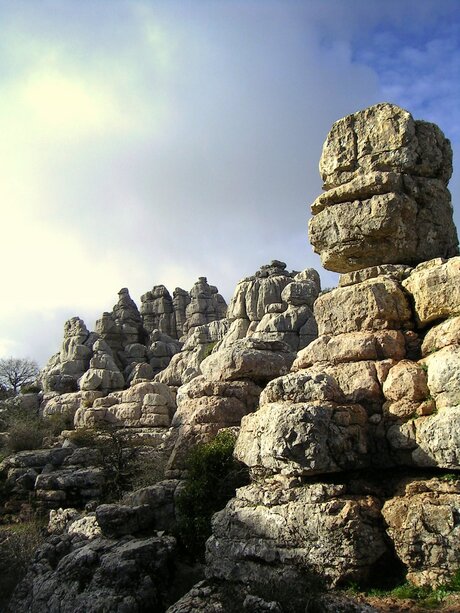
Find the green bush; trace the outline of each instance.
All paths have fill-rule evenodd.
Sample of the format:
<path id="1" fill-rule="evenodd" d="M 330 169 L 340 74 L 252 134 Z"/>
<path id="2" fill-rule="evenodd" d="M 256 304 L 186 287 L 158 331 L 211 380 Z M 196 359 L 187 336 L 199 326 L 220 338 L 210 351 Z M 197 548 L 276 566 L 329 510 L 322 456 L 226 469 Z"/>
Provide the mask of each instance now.
<path id="1" fill-rule="evenodd" d="M 236 488 L 248 483 L 248 476 L 247 469 L 233 458 L 233 451 L 236 438 L 233 433 L 223 430 L 209 443 L 198 445 L 190 452 L 187 463 L 188 476 L 184 487 L 178 497 L 177 506 L 179 512 L 178 529 L 178 536 L 185 549 L 196 558 L 202 559 L 204 555 L 204 546 L 207 539 L 211 534 L 211 518 L 214 513 L 223 508 L 228 501 L 234 496 Z"/>
<path id="2" fill-rule="evenodd" d="M 33 393 L 37 393 L 41 392 L 41 388 L 39 385 L 31 384 L 26 384 L 21 387 L 20 393 L 23 394 Z"/>
<path id="3" fill-rule="evenodd" d="M 44 540 L 43 531 L 43 523 L 38 520 L 33 520 L 9 526 L 0 526 L 0 609 L 3 610 L 15 587 L 25 574 L 32 557 L 37 547 L 41 545 Z"/>

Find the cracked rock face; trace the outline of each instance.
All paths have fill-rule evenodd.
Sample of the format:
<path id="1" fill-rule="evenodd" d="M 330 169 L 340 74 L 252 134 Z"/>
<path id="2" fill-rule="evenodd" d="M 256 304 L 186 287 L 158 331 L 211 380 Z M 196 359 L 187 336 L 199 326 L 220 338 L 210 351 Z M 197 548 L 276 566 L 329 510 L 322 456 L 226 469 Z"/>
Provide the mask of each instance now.
<path id="1" fill-rule="evenodd" d="M 447 184 L 452 172 L 452 154 L 450 143 L 435 124 L 414 120 L 408 112 L 392 104 L 381 103 L 337 121 L 333 126 L 324 145 L 320 163 L 320 170 L 326 191 L 312 204 L 313 217 L 309 225 L 309 236 L 315 252 L 319 253 L 324 267 L 337 272 L 348 272 L 379 264 L 415 264 L 438 257 L 452 257 L 458 253 L 458 240 L 452 217 L 452 209 Z"/>

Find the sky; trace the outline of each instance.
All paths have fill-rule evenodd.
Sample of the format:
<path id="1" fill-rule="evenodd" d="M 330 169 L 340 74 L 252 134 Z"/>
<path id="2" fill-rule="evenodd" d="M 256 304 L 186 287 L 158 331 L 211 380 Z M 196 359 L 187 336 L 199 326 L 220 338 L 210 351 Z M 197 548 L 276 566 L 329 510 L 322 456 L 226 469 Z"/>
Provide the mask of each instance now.
<path id="1" fill-rule="evenodd" d="M 285 260 L 289 269 L 318 268 L 324 287 L 337 284 L 337 275 L 323 270 L 307 239 L 308 207 L 321 191 L 318 163 L 323 143 L 334 120 L 385 100 L 407 108 L 415 118 L 436 122 L 452 142 L 454 159 L 460 159 L 460 1 L 456 0 L 296 0 L 0 0 L 0 183 L 1 243 L 0 356 L 30 357 L 42 365 L 59 349 L 65 320 L 78 314 L 91 330 L 102 312 L 112 309 L 121 287 L 128 287 L 134 300 L 158 283 L 189 290 L 199 276 L 206 276 L 229 301 L 237 282 L 273 259 Z M 450 184 L 457 226 L 460 220 L 460 171 L 457 167 Z"/>

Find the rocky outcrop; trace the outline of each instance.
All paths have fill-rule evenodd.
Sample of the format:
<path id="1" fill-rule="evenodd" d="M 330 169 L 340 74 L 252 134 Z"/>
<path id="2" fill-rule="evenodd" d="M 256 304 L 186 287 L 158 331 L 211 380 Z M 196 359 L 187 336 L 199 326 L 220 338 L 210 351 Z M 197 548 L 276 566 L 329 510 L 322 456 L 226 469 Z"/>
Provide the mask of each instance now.
<path id="1" fill-rule="evenodd" d="M 62 602 L 64 585 L 72 607 L 89 606 L 103 597 L 113 610 L 142 611 L 144 595 L 166 607 L 150 556 L 157 554 L 162 573 L 175 543 L 155 532 L 177 528 L 175 505 L 191 447 L 211 440 L 223 428 L 238 434 L 234 456 L 248 468 L 251 480 L 213 519 L 212 535 L 206 546 L 206 579 L 168 610 L 173 611 L 223 611 L 234 595 L 238 610 L 263 611 L 306 610 L 314 584 L 333 589 L 354 582 L 370 585 L 382 578 L 401 579 L 404 568 L 408 579 L 419 586 L 443 584 L 460 568 L 457 549 L 460 497 L 460 261 L 447 184 L 452 171 L 450 144 L 435 125 L 415 120 L 404 110 L 385 102 L 334 123 L 323 150 L 320 167 L 326 191 L 313 202 L 309 238 L 327 268 L 343 273 L 337 288 L 321 294 L 318 274 L 313 270 L 287 272 L 285 263 L 275 260 L 238 284 L 228 309 L 216 289 L 201 277 L 189 293 L 177 287 L 172 297 L 163 285 L 143 295 L 140 314 L 124 289 L 112 313 L 104 314 L 93 336 L 76 319 L 67 332 L 68 341 L 45 375 L 49 390 L 78 382 L 81 391 L 63 395 L 46 394 L 42 412 L 73 416 L 76 427 L 111 426 L 120 437 L 147 441 L 170 479 L 132 493 L 121 503 L 99 505 L 94 512 L 77 517 L 72 510 L 54 515 L 55 535 L 29 579 L 41 605 L 47 597 Z M 89 451 L 62 448 L 37 455 L 16 455 L 1 464 L 9 486 L 18 493 L 32 490 L 48 507 L 95 499 L 105 475 Z M 319 611 L 362 610 L 330 593 L 314 602 Z M 121 566 L 137 595 L 126 588 L 113 564 Z M 30 598 L 22 586 L 15 596 L 27 608 Z M 84 576 L 76 562 L 84 560 L 92 571 Z M 115 576 L 112 585 L 105 580 L 107 568 Z M 47 551 L 57 563 L 51 571 Z"/>
<path id="2" fill-rule="evenodd" d="M 320 254 L 324 267 L 339 272 L 346 272 L 382 264 L 407 264 L 412 266 L 437 257 L 451 257 L 458 253 L 458 242 L 447 184 L 452 172 L 452 154 L 450 144 L 436 125 L 421 121 L 415 121 L 408 112 L 392 104 L 381 103 L 337 121 L 333 126 L 324 145 L 320 163 L 320 170 L 326 191 L 312 205 L 313 216 L 309 225 L 310 240 L 315 251 Z"/>
<path id="3" fill-rule="evenodd" d="M 227 319 L 224 319 L 193 328 L 190 332 L 180 352 L 173 356 L 167 368 L 166 368 L 156 376 L 157 380 L 172 386 L 178 387 L 189 382 L 194 378 L 201 374 L 200 365 L 201 363 L 225 337 L 228 331 L 229 323 Z"/>
<path id="4" fill-rule="evenodd" d="M 287 285 L 281 293 L 281 302 L 267 305 L 265 314 L 257 325 L 252 337 L 273 340 L 281 340 L 287 343 L 294 352 L 305 347 L 317 337 L 318 332 L 316 322 L 313 313 L 313 306 L 319 294 L 321 288 L 319 274 L 313 269 L 306 269 L 294 276 L 292 282 Z"/>
<path id="5" fill-rule="evenodd" d="M 121 371 L 128 367 L 134 362 L 145 361 L 145 353 L 140 355 L 130 350 L 134 345 L 144 344 L 146 335 L 141 317 L 136 305 L 130 296 L 127 288 L 123 288 L 118 292 L 119 298 L 111 313 L 104 312 L 100 319 L 96 321 L 96 326 L 95 330 L 99 335 L 109 346 L 112 351 L 113 358 Z M 139 361 L 139 357 L 144 359 Z"/>
<path id="6" fill-rule="evenodd" d="M 215 321 L 222 319 L 226 316 L 227 308 L 226 302 L 218 292 L 217 287 L 208 284 L 206 277 L 200 277 L 193 287 L 190 292 L 190 301 L 186 308 L 185 316 L 185 321 L 183 325 L 183 332 L 186 336 L 193 328 Z"/>
<path id="7" fill-rule="evenodd" d="M 307 269 L 299 273 L 286 271 L 286 263 L 275 260 L 268 265 L 263 266 L 254 275 L 239 282 L 228 308 L 227 318 L 197 327 L 190 331 L 181 352 L 173 357 L 169 366 L 158 375 L 157 379 L 169 385 L 179 386 L 186 383 L 203 372 L 201 364 L 206 357 L 213 354 L 212 369 L 215 373 L 215 360 L 219 361 L 225 355 L 230 356 L 233 351 L 235 342 L 247 338 L 263 342 L 281 341 L 287 344 L 292 352 L 308 345 L 317 335 L 317 326 L 312 311 L 313 305 L 320 291 L 320 281 L 318 273 L 312 269 Z M 258 367 L 263 370 L 269 365 L 266 361 Z M 267 380 L 272 378 L 272 373 L 260 378 Z M 230 353 L 222 354 L 227 349 Z"/>
<path id="8" fill-rule="evenodd" d="M 152 381 L 136 383 L 126 390 L 111 393 L 106 396 L 95 399 L 90 407 L 80 406 L 75 415 L 74 423 L 77 428 L 90 427 L 96 427 L 107 423 L 118 428 L 168 428 L 176 409 L 175 396 L 167 386 L 161 383 Z"/>
<path id="9" fill-rule="evenodd" d="M 388 527 L 388 531 L 395 545 L 397 554 L 408 569 L 407 579 L 416 585 L 426 585 L 437 586 L 448 581 L 452 577 L 453 569 L 460 568 L 460 553 L 457 546 L 460 527 L 458 512 L 460 501 L 460 482 L 453 474 L 443 479 L 435 478 L 427 480 L 408 480 L 399 495 L 385 503 L 382 512 Z"/>
<path id="10" fill-rule="evenodd" d="M 108 476 L 102 465 L 101 453 L 95 448 L 83 448 L 63 447 L 58 448 L 19 452 L 5 459 L 0 465 L 0 473 L 4 475 L 6 487 L 10 489 L 12 497 L 20 502 L 34 497 L 38 504 L 46 508 L 57 508 L 64 505 L 68 506 L 77 505 L 81 507 L 90 501 L 100 499 Z"/>
<path id="11" fill-rule="evenodd" d="M 222 344 L 229 344 L 246 336 L 254 336 L 271 340 L 283 340 L 291 346 L 293 351 L 306 344 L 316 336 L 316 326 L 310 309 L 320 290 L 320 281 L 318 273 L 312 269 L 307 269 L 301 273 L 287 272 L 285 262 L 274 260 L 270 264 L 262 266 L 254 275 L 239 282 L 228 308 L 227 317 L 230 323 L 229 331 Z M 288 289 L 284 289 L 292 283 L 297 284 Z"/>
<path id="12" fill-rule="evenodd" d="M 51 357 L 44 369 L 39 374 L 38 381 L 45 392 L 50 392 L 55 391 L 59 393 L 73 392 L 78 390 L 77 382 L 80 378 L 89 367 L 89 363 L 93 353 L 92 348 L 97 336 L 89 332 L 84 322 L 79 317 L 75 317 L 68 320 L 64 326 L 64 336 L 60 352 Z"/>
<path id="13" fill-rule="evenodd" d="M 151 379 L 168 366 L 172 357 L 180 351 L 183 343 L 178 340 L 192 334 L 195 328 L 225 319 L 227 305 L 215 286 L 209 285 L 205 277 L 200 277 L 189 293 L 179 288 L 175 289 L 172 298 L 165 285 L 158 285 L 141 297 L 141 307 L 140 312 L 125 287 L 118 292 L 118 301 L 110 312 L 104 312 L 96 322 L 95 332 L 89 332 L 82 320 L 77 317 L 68 320 L 64 327 L 64 338 L 60 352 L 52 356 L 38 377 L 38 381 L 45 392 L 69 393 L 74 392 L 100 390 L 104 393 L 125 387 L 135 379 Z M 95 351 L 94 343 L 99 342 Z"/>
<path id="14" fill-rule="evenodd" d="M 179 388 L 177 399 L 177 410 L 173 419 L 171 437 L 175 443 L 166 470 L 169 477 L 181 477 L 186 465 L 185 461 L 188 453 L 194 445 L 212 440 L 220 429 L 240 426 L 243 416 L 255 410 L 261 390 L 257 384 L 249 380 L 235 381 L 209 381 L 204 375 L 195 378 L 189 383 Z"/>
<path id="15" fill-rule="evenodd" d="M 87 391 L 100 390 L 104 395 L 114 390 L 121 389 L 125 386 L 125 380 L 114 359 L 112 351 L 108 344 L 100 338 L 94 343 L 93 350 L 93 356 L 90 361 L 89 368 L 79 380 L 78 384 L 82 391 Z"/>
<path id="16" fill-rule="evenodd" d="M 166 590 L 169 582 L 171 561 L 175 546 L 174 538 L 167 536 L 152 536 L 144 538 L 127 537 L 118 540 L 99 538 L 88 539 L 76 534 L 53 535 L 35 553 L 32 569 L 19 584 L 9 605 L 9 611 L 31 611 L 38 613 L 57 611 L 64 613 L 79 611 L 94 613 L 104 610 L 118 612 L 150 610 L 163 610 Z"/>
<path id="17" fill-rule="evenodd" d="M 226 314 L 227 306 L 224 299 L 218 292 L 217 288 L 208 284 L 206 277 L 200 277 L 189 293 L 179 288 L 174 289 L 173 298 L 164 285 L 155 286 L 152 290 L 141 296 L 141 312 L 145 329 L 149 334 L 156 330 L 173 338 L 177 339 L 187 335 L 191 329 L 224 318 Z"/>
<path id="18" fill-rule="evenodd" d="M 289 482 L 266 481 L 262 484 L 254 484 L 238 490 L 236 496 L 222 512 L 216 514 L 213 519 L 213 535 L 207 543 L 208 577 L 251 584 L 260 581 L 262 565 L 265 583 L 281 586 L 285 582 L 302 584 L 302 572 L 308 572 L 311 578 L 320 576 L 333 585 L 361 579 L 372 572 L 372 568 L 387 552 L 387 545 L 379 511 L 379 501 L 371 496 L 359 496 L 347 492 L 346 485 L 315 484 L 289 488 Z"/>
<path id="19" fill-rule="evenodd" d="M 404 489 L 404 483 L 386 491 L 346 485 L 349 471 L 403 467 L 424 467 L 460 470 L 458 389 L 459 327 L 455 317 L 460 309 L 457 258 L 441 259 L 457 253 L 457 241 L 446 183 L 451 174 L 450 147 L 436 126 L 413 121 L 408 113 L 385 103 L 336 122 L 328 138 L 320 165 L 327 192 L 315 201 L 309 236 L 327 268 L 345 273 L 338 288 L 317 297 L 313 308 L 319 337 L 298 352 L 290 373 L 270 381 L 261 394 L 258 409 L 243 418 L 235 450 L 236 457 L 250 468 L 254 481 L 214 517 L 213 534 L 207 545 L 208 578 L 251 585 L 263 573 L 271 584 L 282 584 L 291 573 L 314 572 L 331 586 L 352 580 L 365 583 L 380 565 L 399 566 L 388 537 L 393 541 L 397 556 L 409 569 L 408 578 L 420 585 L 442 582 L 460 567 L 455 554 L 449 553 L 456 531 L 456 486 L 423 477 Z M 217 366 L 219 351 L 201 365 Z"/>

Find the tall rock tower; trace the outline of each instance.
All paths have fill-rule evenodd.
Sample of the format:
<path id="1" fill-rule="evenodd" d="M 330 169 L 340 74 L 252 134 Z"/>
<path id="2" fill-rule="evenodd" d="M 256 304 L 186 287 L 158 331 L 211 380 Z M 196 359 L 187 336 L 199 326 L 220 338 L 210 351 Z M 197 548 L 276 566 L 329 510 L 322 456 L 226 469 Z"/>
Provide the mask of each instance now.
<path id="1" fill-rule="evenodd" d="M 320 163 L 320 171 L 326 191 L 316 199 L 312 206 L 313 217 L 309 225 L 310 240 L 326 269 L 342 273 L 382 264 L 407 264 L 412 266 L 435 257 L 450 257 L 458 253 L 458 239 L 452 219 L 451 197 L 446 185 L 452 173 L 452 154 L 450 143 L 436 125 L 422 121 L 415 121 L 408 112 L 394 105 L 381 103 L 337 121 L 333 126 L 324 145 Z"/>
<path id="2" fill-rule="evenodd" d="M 414 120 L 409 113 L 398 107 L 384 102 L 335 122 L 324 146 L 320 167 L 326 191 L 313 202 L 309 239 L 327 269 L 342 273 L 338 288 L 319 296 L 314 305 L 319 337 L 298 353 L 289 374 L 272 380 L 261 393 L 259 409 L 243 418 L 235 453 L 250 469 L 254 479 L 213 519 L 213 535 L 207 544 L 208 577 L 251 584 L 263 575 L 270 585 L 289 583 L 292 597 L 308 573 L 331 585 L 342 585 L 349 581 L 373 581 L 384 568 L 389 572 L 403 562 L 407 570 L 407 579 L 420 586 L 442 582 L 460 568 L 458 506 L 460 502 L 460 480 L 446 481 L 435 471 L 460 469 L 460 260 L 447 183 L 452 171 L 450 144 L 436 125 Z"/>

